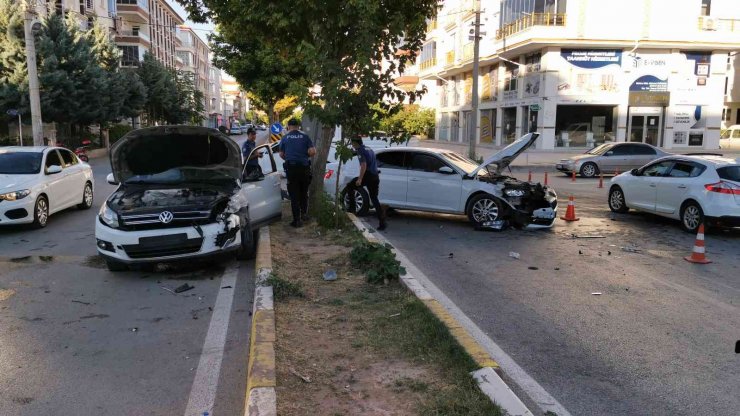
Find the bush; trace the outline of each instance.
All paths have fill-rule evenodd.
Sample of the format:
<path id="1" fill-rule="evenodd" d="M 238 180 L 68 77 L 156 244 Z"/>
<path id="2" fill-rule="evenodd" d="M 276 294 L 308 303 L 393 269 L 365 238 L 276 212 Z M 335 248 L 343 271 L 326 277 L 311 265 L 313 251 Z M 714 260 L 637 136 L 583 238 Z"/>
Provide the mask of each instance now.
<path id="1" fill-rule="evenodd" d="M 400 131 L 404 131 L 411 134 L 429 136 L 433 135 L 435 124 L 435 109 L 422 108 L 417 105 L 414 104 L 410 105 L 406 105 L 400 112 L 384 118 L 380 123 L 381 130 L 391 133 Z"/>
<path id="2" fill-rule="evenodd" d="M 364 241 L 355 245 L 350 254 L 350 259 L 353 266 L 364 271 L 368 282 L 376 284 L 385 282 L 387 280 L 396 280 L 406 273 L 405 269 L 395 257 L 390 245 L 385 245 Z"/>
<path id="3" fill-rule="evenodd" d="M 109 140 L 111 145 L 114 143 L 127 133 L 134 129 L 131 126 L 123 124 L 117 124 L 110 127 L 109 132 Z"/>
<path id="4" fill-rule="evenodd" d="M 325 193 L 321 199 L 320 204 L 315 211 L 316 219 L 319 226 L 325 229 L 334 229 L 336 225 L 338 228 L 343 229 L 349 225 L 349 219 L 343 210 L 336 210 L 335 207 L 333 197 Z"/>
<path id="5" fill-rule="evenodd" d="M 273 287 L 273 291 L 275 299 L 280 300 L 286 299 L 292 297 L 302 298 L 304 295 L 301 285 L 298 283 L 289 281 L 272 274 L 265 281 L 266 284 Z"/>

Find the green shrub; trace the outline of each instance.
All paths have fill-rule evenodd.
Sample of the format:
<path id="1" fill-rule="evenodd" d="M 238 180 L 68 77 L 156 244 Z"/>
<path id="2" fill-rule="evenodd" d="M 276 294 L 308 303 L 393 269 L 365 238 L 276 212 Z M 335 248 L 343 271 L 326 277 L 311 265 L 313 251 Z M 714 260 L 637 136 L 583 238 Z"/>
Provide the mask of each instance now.
<path id="1" fill-rule="evenodd" d="M 116 124 L 111 126 L 109 130 L 109 138 L 110 144 L 114 143 L 127 133 L 131 131 L 132 127 L 128 125 L 122 124 Z"/>
<path id="2" fill-rule="evenodd" d="M 289 281 L 279 277 L 272 273 L 265 281 L 266 284 L 273 287 L 273 292 L 275 299 L 280 300 L 286 299 L 292 297 L 298 297 L 300 298 L 304 297 L 302 286 L 298 283 Z"/>
<path id="3" fill-rule="evenodd" d="M 387 280 L 396 280 L 406 273 L 405 268 L 402 267 L 388 244 L 385 245 L 364 241 L 355 245 L 350 254 L 350 259 L 353 266 L 361 270 L 365 270 L 366 280 L 370 283 L 382 283 Z"/>

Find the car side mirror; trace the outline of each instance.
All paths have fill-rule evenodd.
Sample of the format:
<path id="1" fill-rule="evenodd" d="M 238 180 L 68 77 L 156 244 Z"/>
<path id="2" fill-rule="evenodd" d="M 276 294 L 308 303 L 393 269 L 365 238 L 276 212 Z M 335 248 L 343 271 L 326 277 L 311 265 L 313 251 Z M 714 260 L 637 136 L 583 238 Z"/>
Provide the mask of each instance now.
<path id="1" fill-rule="evenodd" d="M 632 176 L 641 176 L 639 169 L 633 169 L 629 172 L 631 172 Z"/>
<path id="2" fill-rule="evenodd" d="M 117 183 L 116 181 L 113 174 L 111 173 L 109 173 L 106 178 L 107 183 L 113 185 L 119 185 L 118 181 Z"/>
<path id="3" fill-rule="evenodd" d="M 53 166 L 49 166 L 46 170 L 46 173 L 51 175 L 52 174 L 57 174 L 62 172 L 62 167 L 58 165 L 51 165 Z"/>
<path id="4" fill-rule="evenodd" d="M 438 173 L 445 174 L 454 174 L 455 172 L 452 168 L 445 166 L 442 167 L 438 169 Z"/>

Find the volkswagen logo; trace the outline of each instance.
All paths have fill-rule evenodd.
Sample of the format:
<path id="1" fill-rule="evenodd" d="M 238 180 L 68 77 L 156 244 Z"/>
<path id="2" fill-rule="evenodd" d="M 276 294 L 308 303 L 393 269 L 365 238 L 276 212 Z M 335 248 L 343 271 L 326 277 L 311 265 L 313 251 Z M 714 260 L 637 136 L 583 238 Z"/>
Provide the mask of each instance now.
<path id="1" fill-rule="evenodd" d="M 173 214 L 169 211 L 164 211 L 159 215 L 159 219 L 162 223 L 166 224 L 170 223 L 173 219 Z"/>

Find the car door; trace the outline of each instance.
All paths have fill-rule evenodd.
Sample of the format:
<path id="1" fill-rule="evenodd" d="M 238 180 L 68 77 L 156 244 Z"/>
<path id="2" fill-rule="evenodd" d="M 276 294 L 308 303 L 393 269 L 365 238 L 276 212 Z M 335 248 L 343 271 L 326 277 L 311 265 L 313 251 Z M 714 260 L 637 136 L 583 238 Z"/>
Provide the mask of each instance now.
<path id="1" fill-rule="evenodd" d="M 628 169 L 640 168 L 644 166 L 656 158 L 657 154 L 656 150 L 652 147 L 648 145 L 642 144 L 631 144 L 632 151 L 632 155 L 627 157 L 630 161 L 630 165 Z"/>
<path id="2" fill-rule="evenodd" d="M 626 166 L 628 166 L 628 156 L 632 153 L 629 144 L 616 144 L 601 157 L 599 163 L 602 168 L 602 172 L 610 174 L 617 171 L 622 172 L 627 171 Z"/>
<path id="3" fill-rule="evenodd" d="M 281 180 L 271 149 L 270 144 L 264 144 L 254 148 L 247 159 L 256 152 L 262 153 L 261 158 L 269 158 L 269 165 L 265 166 L 261 163 L 262 175 L 245 175 L 248 171 L 245 163 L 242 178 L 241 193 L 249 203 L 249 216 L 252 227 L 256 228 L 269 223 L 281 216 L 282 210 L 281 202 L 282 200 L 280 184 Z"/>
<path id="4" fill-rule="evenodd" d="M 462 181 L 462 174 L 457 171 L 435 154 L 418 152 L 410 152 L 410 158 L 408 177 L 407 204 L 408 208 L 441 212 L 458 212 L 461 203 Z M 440 169 L 444 167 L 451 169 L 453 173 L 441 173 Z"/>
<path id="5" fill-rule="evenodd" d="M 48 149 L 44 165 L 44 180 L 46 184 L 46 188 L 45 192 L 48 198 L 49 208 L 50 213 L 56 212 L 66 207 L 70 199 L 65 188 L 65 177 L 64 166 L 61 157 L 56 149 Z M 58 173 L 49 173 L 50 166 L 59 166 L 63 170 Z"/>
<path id="6" fill-rule="evenodd" d="M 389 151 L 385 152 L 378 152 L 376 155 L 380 178 L 379 199 L 381 203 L 394 207 L 403 208 L 407 206 L 408 173 L 407 166 L 405 162 L 407 153 L 402 151 Z"/>
<path id="7" fill-rule="evenodd" d="M 660 213 L 671 214 L 677 214 L 690 188 L 695 185 L 698 176 L 706 170 L 706 166 L 699 163 L 679 160 L 675 162 L 670 171 L 658 182 L 656 202 L 656 211 Z"/>
<path id="8" fill-rule="evenodd" d="M 639 171 L 637 176 L 632 176 L 624 189 L 625 198 L 628 206 L 645 211 L 651 212 L 655 212 L 658 184 L 669 171 L 675 161 L 672 160 L 664 160 L 647 166 Z"/>
<path id="9" fill-rule="evenodd" d="M 58 149 L 64 165 L 64 169 L 62 173 L 64 176 L 64 188 L 66 193 L 65 208 L 71 206 L 76 205 L 82 202 L 85 183 L 85 174 L 76 156 L 71 151 L 64 149 Z"/>

